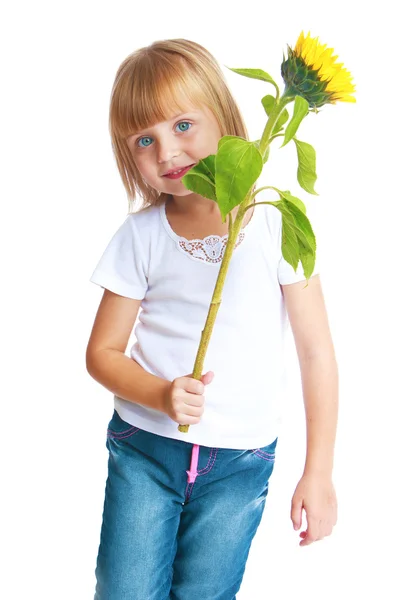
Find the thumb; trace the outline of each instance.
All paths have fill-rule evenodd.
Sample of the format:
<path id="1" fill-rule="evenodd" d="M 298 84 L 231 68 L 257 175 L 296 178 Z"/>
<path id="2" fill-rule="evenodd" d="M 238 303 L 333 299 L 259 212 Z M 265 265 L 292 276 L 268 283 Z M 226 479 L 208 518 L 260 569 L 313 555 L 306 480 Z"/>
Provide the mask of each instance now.
<path id="1" fill-rule="evenodd" d="M 202 376 L 201 380 L 205 386 L 211 383 L 214 377 L 214 372 L 210 371 L 207 372 L 207 373 Z"/>

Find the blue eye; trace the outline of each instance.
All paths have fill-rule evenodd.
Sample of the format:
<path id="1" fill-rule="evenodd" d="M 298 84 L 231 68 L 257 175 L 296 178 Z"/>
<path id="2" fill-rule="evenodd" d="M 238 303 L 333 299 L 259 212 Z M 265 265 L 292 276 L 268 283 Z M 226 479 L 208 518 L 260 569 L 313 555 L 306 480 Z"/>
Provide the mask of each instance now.
<path id="1" fill-rule="evenodd" d="M 151 138 L 147 136 L 142 138 L 141 137 L 138 141 L 138 145 L 142 140 L 150 140 Z M 147 146 L 147 145 L 145 146 L 146 148 Z M 143 146 L 139 146 L 142 147 L 143 147 Z"/>
<path id="2" fill-rule="evenodd" d="M 179 125 L 176 126 L 185 125 L 191 125 L 191 123 L 186 121 L 183 121 L 177 124 Z M 184 130 L 183 128 L 181 131 L 187 131 L 188 129 L 188 128 Z"/>
<path id="3" fill-rule="evenodd" d="M 151 144 L 147 143 L 145 146 L 140 145 L 140 142 L 144 140 L 151 140 L 153 139 L 149 136 L 145 136 L 143 137 L 138 139 L 136 143 L 139 147 L 144 148 L 142 147 L 147 147 Z M 190 122 L 186 121 L 182 121 L 175 126 L 177 127 L 184 126 L 189 126 L 193 125 Z M 189 127 L 186 127 L 186 129 L 181 129 L 182 132 L 185 132 L 189 130 Z"/>

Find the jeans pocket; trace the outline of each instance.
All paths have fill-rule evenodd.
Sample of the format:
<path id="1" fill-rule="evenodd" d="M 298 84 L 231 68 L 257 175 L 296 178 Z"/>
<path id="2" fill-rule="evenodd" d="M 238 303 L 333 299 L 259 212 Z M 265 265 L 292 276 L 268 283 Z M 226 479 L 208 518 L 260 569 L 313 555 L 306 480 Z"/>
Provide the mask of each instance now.
<path id="1" fill-rule="evenodd" d="M 107 430 L 107 437 L 114 439 L 125 439 L 130 437 L 140 430 L 139 428 L 128 423 L 121 418 L 115 409 L 114 410 L 111 420 L 109 422 Z"/>
<path id="2" fill-rule="evenodd" d="M 256 448 L 258 449 L 253 450 L 253 454 L 258 457 L 269 462 L 273 462 L 275 459 L 275 451 L 278 439 L 277 437 L 274 441 L 269 444 L 261 448 Z"/>

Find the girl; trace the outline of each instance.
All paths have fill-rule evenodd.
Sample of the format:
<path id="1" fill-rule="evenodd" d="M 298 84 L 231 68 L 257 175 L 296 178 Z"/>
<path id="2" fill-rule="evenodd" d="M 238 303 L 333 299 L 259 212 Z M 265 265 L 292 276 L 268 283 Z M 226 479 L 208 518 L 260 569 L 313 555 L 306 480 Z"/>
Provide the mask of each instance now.
<path id="1" fill-rule="evenodd" d="M 114 411 L 108 426 L 106 444 L 109 456 L 100 544 L 97 558 L 95 600 L 234 600 L 240 587 L 251 543 L 261 520 L 275 458 L 280 399 L 284 391 L 283 346 L 287 315 L 281 286 L 300 282 L 297 291 L 306 286 L 301 264 L 296 272 L 281 256 L 281 213 L 270 204 L 247 210 L 234 250 L 223 291 L 222 301 L 206 356 L 207 371 L 198 382 L 190 376 L 227 240 L 228 224 L 222 222 L 218 204 L 186 189 L 180 178 L 202 158 L 216 153 L 219 139 L 226 134 L 249 138 L 239 110 L 215 58 L 198 43 L 182 39 L 157 41 L 129 55 L 117 70 L 110 105 L 110 132 L 117 165 L 132 208 L 136 192 L 144 201 L 139 211 L 130 211 L 108 244 L 90 280 L 104 290 L 87 348 L 87 369 L 90 375 L 114 394 Z M 140 308 L 135 330 L 136 341 L 128 357 L 124 354 Z M 316 326 L 309 325 L 316 347 L 318 326 L 323 328 L 323 313 Z M 312 349 L 314 343 L 302 343 L 300 328 L 297 351 Z M 319 286 L 316 268 L 308 288 Z M 191 424 L 188 434 L 178 431 L 178 424 Z M 298 297 L 313 298 L 308 289 L 298 292 Z"/>

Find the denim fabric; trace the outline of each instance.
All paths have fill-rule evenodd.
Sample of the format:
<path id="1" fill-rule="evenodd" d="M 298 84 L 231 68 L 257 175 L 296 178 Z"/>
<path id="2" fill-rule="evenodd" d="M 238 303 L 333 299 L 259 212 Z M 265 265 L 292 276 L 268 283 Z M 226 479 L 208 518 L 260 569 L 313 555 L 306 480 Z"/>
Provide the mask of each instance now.
<path id="1" fill-rule="evenodd" d="M 192 443 L 164 437 L 142 430 L 123 421 L 115 409 L 108 426 L 106 445 L 109 455 L 100 541 L 95 572 L 96 584 L 94 600 L 234 600 L 241 584 L 251 544 L 261 520 L 268 491 L 268 481 L 274 468 L 275 450 L 278 438 L 263 448 L 243 450 L 199 446 L 198 475 L 194 483 L 187 483 L 187 471 L 190 467 Z"/>

